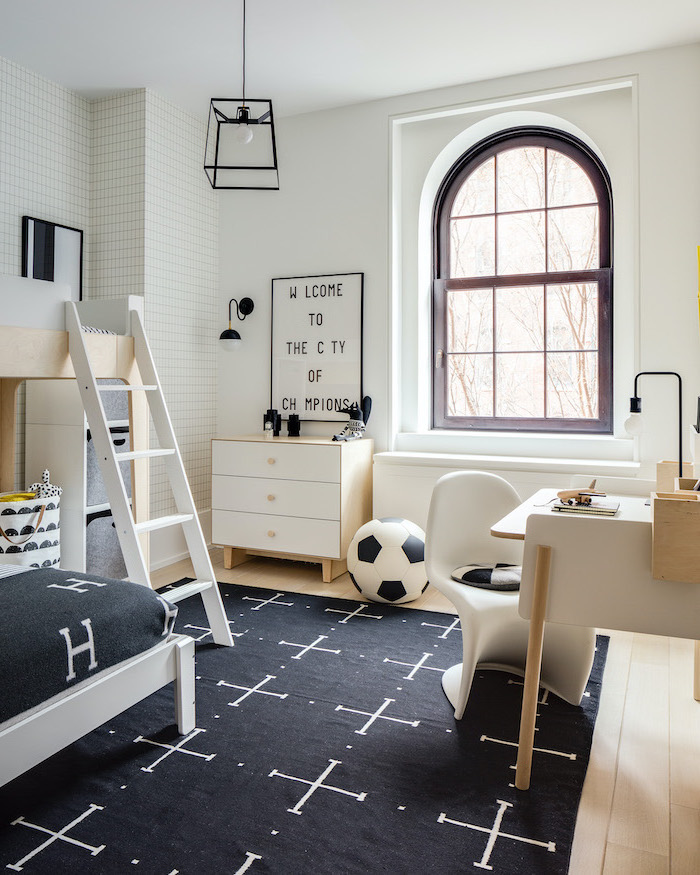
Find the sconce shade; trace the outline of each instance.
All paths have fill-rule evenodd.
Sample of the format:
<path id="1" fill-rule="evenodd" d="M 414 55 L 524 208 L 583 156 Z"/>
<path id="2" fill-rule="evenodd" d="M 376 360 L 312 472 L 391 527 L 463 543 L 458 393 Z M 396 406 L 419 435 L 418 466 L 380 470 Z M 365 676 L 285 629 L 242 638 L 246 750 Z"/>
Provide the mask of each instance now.
<path id="1" fill-rule="evenodd" d="M 219 339 L 225 351 L 233 351 L 241 344 L 241 337 L 239 332 L 234 329 L 229 328 L 222 332 Z"/>
<path id="2" fill-rule="evenodd" d="M 275 133 L 271 100 L 259 100 L 244 98 L 211 98 L 206 144 L 204 169 L 213 188 L 222 189 L 279 190 L 279 185 Z"/>

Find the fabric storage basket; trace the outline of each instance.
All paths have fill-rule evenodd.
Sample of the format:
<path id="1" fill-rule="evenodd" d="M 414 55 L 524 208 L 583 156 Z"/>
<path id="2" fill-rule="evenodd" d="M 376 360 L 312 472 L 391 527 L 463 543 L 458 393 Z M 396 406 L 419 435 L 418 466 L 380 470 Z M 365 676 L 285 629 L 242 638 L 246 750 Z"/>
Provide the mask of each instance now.
<path id="1" fill-rule="evenodd" d="M 37 498 L 33 493 L 5 493 L 0 496 L 0 562 L 29 566 L 37 568 L 57 566 L 60 561 L 60 527 L 59 523 L 60 497 Z"/>

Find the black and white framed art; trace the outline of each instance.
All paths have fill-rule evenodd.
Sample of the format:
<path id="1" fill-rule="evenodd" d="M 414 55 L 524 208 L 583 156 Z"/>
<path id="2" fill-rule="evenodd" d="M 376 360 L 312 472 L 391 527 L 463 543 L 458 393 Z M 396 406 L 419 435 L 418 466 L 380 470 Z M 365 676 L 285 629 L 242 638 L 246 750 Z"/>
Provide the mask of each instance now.
<path id="1" fill-rule="evenodd" d="M 22 276 L 37 279 L 68 284 L 71 289 L 71 300 L 77 301 L 82 300 L 83 233 L 81 230 L 27 216 L 22 216 Z"/>
<path id="2" fill-rule="evenodd" d="M 279 411 L 284 419 L 295 413 L 303 420 L 330 421 L 346 421 L 348 416 L 341 411 L 362 399 L 363 273 L 341 273 L 272 279 L 271 375 L 271 406 Z"/>

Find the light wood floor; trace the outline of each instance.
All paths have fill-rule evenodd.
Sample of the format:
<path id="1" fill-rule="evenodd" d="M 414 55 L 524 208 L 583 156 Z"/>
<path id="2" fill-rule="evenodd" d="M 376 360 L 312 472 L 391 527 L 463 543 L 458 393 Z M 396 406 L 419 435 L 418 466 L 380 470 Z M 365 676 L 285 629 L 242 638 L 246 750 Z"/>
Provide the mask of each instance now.
<path id="1" fill-rule="evenodd" d="M 569 875 L 700 875 L 700 704 L 692 697 L 693 645 L 691 641 L 608 631 L 611 640 L 591 758 L 580 807 Z M 218 581 L 359 600 L 360 596 L 346 573 L 328 585 L 322 582 L 319 565 L 256 558 L 229 572 L 223 568 L 222 550 L 211 551 Z M 431 586 L 421 598 L 405 606 L 454 614 L 451 604 Z M 154 573 L 154 585 L 160 586 L 192 574 L 189 562 L 180 562 Z"/>

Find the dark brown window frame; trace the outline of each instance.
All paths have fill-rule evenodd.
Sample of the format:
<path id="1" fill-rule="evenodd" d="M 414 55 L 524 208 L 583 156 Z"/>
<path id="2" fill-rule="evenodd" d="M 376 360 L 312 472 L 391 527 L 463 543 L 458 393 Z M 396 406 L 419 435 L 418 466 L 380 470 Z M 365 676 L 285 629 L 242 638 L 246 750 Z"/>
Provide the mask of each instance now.
<path id="1" fill-rule="evenodd" d="M 543 127 L 522 127 L 502 131 L 476 144 L 461 156 L 446 175 L 436 196 L 433 218 L 432 385 L 432 427 L 438 429 L 611 434 L 612 429 L 613 390 L 612 383 L 612 339 L 613 323 L 612 300 L 612 195 L 608 173 L 598 157 L 581 141 L 565 132 Z M 447 416 L 446 409 L 448 369 L 438 351 L 446 349 L 446 293 L 452 290 L 475 288 L 493 288 L 531 285 L 554 285 L 574 283 L 596 282 L 598 290 L 598 419 L 588 419 L 553 417 L 529 418 Z M 528 145 L 554 149 L 573 159 L 587 174 L 594 188 L 599 209 L 599 268 L 593 270 L 546 272 L 531 274 L 516 274 L 453 279 L 446 275 L 449 268 L 449 227 L 453 202 L 464 181 L 476 167 L 500 151 Z"/>

